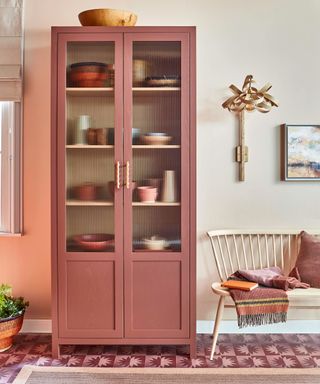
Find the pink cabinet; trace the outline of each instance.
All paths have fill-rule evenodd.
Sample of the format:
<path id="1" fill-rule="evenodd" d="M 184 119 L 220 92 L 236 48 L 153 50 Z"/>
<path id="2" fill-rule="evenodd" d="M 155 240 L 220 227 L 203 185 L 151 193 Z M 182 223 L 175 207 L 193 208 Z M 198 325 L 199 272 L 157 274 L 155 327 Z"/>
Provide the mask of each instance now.
<path id="1" fill-rule="evenodd" d="M 61 344 L 188 344 L 195 355 L 195 221 L 195 168 L 195 29 L 191 27 L 53 27 L 52 32 L 52 285 L 53 307 L 53 353 L 57 356 Z"/>

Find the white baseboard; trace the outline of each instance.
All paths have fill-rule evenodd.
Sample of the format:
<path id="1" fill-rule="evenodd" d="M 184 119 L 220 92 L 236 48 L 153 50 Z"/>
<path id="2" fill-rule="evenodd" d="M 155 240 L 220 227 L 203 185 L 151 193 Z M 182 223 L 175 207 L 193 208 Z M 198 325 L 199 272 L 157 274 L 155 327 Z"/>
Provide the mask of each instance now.
<path id="1" fill-rule="evenodd" d="M 23 325 L 21 331 L 23 333 L 51 333 L 52 331 L 52 323 L 51 319 L 24 319 Z"/>
<path id="2" fill-rule="evenodd" d="M 230 320 L 231 321 L 226 320 L 221 322 L 219 333 L 277 333 L 281 334 L 290 333 L 320 333 L 320 320 L 289 320 L 285 323 L 279 323 L 271 325 L 266 325 L 254 327 L 248 327 L 241 329 L 239 329 L 236 321 Z M 213 329 L 214 321 L 207 321 L 197 320 L 197 333 L 211 334 Z"/>
<path id="3" fill-rule="evenodd" d="M 236 321 L 226 321 L 221 322 L 219 333 L 320 333 L 320 320 L 289 320 L 285 323 L 281 323 L 267 326 L 251 327 L 240 329 L 238 327 Z M 21 332 L 24 333 L 51 333 L 52 329 L 51 319 L 25 319 L 23 325 Z M 197 333 L 211 334 L 213 327 L 213 321 L 209 321 L 197 320 Z"/>

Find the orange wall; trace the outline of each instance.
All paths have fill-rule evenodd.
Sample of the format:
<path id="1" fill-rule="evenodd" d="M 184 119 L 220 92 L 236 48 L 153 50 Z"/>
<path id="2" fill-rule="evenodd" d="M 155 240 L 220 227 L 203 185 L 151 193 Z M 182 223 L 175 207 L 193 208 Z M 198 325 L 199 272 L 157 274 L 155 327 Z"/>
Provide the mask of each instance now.
<path id="1" fill-rule="evenodd" d="M 25 72 L 23 152 L 23 197 L 24 235 L 19 238 L 0 238 L 0 281 L 12 284 L 15 295 L 23 295 L 30 303 L 26 318 L 50 318 L 50 286 L 51 282 L 50 275 L 50 74 L 50 33 L 49 26 L 40 32 L 27 28 L 33 17 L 27 3 L 26 16 L 25 49 Z"/>

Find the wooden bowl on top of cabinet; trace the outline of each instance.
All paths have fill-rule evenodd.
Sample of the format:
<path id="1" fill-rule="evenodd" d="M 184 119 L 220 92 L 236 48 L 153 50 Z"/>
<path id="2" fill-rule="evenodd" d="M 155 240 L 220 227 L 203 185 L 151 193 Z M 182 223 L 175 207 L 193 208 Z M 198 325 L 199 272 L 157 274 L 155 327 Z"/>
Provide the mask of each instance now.
<path id="1" fill-rule="evenodd" d="M 78 16 L 80 23 L 84 26 L 135 26 L 137 19 L 137 15 L 129 11 L 113 9 L 109 9 L 92 9 L 81 12 Z"/>

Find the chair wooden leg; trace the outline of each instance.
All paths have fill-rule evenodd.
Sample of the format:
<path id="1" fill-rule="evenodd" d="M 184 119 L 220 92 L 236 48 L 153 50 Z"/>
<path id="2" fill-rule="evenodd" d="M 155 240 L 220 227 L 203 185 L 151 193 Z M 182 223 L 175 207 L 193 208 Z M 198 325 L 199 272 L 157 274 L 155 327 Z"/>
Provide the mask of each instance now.
<path id="1" fill-rule="evenodd" d="M 218 331 L 224 308 L 224 302 L 225 298 L 224 296 L 220 296 L 214 325 L 213 334 L 212 348 L 211 351 L 210 360 L 212 360 L 214 355 L 216 345 L 218 337 Z"/>

